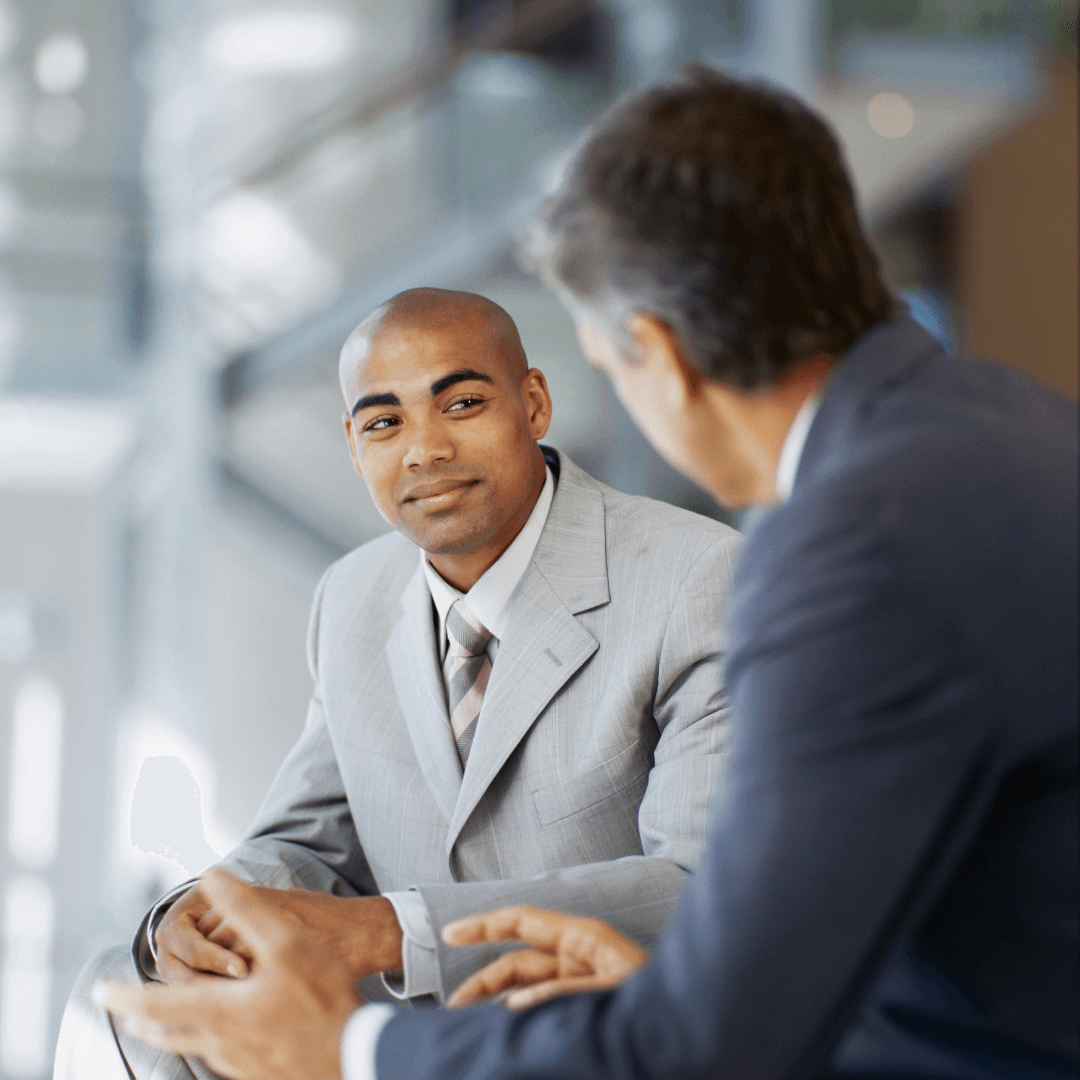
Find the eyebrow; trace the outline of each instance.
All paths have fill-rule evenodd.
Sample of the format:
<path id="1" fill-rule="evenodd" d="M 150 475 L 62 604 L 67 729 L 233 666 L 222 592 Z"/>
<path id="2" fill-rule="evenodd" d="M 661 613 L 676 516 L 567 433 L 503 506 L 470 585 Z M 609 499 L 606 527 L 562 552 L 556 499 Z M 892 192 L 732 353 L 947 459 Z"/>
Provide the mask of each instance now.
<path id="1" fill-rule="evenodd" d="M 355 416 L 358 410 L 378 406 L 393 406 L 400 407 L 401 403 L 397 395 L 393 393 L 377 393 L 360 397 L 352 407 L 350 415 Z"/>
<path id="2" fill-rule="evenodd" d="M 472 369 L 460 369 L 444 376 L 432 383 L 430 388 L 432 397 L 436 397 L 451 386 L 464 381 L 483 381 L 489 383 L 493 383 L 492 377 Z"/>
<path id="3" fill-rule="evenodd" d="M 431 384 L 430 390 L 432 397 L 436 397 L 450 387 L 464 381 L 483 381 L 489 383 L 494 383 L 491 377 L 474 369 L 459 369 L 440 378 Z M 396 394 L 387 392 L 372 394 L 360 397 L 353 406 L 350 415 L 354 416 L 360 410 L 372 407 L 383 406 L 401 407 L 401 401 Z"/>

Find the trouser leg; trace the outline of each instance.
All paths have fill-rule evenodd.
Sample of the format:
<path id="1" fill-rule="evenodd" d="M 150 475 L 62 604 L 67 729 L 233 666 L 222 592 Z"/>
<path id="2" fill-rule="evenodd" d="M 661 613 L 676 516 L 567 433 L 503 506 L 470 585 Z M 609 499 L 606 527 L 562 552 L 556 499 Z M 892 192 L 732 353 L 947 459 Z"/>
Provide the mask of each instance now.
<path id="1" fill-rule="evenodd" d="M 158 1050 L 128 1035 L 103 1007 L 94 1003 L 90 995 L 94 984 L 100 981 L 138 982 L 129 951 L 123 947 L 115 947 L 104 952 L 90 961 L 82 971 L 65 1008 L 55 1056 L 54 1080 L 221 1080 L 197 1059 Z"/>

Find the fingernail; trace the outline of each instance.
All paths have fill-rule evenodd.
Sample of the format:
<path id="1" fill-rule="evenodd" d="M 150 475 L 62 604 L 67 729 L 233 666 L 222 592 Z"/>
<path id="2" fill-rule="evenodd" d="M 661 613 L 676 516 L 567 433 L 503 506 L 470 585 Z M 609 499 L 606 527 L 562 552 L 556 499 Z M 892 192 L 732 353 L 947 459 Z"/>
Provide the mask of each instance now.
<path id="1" fill-rule="evenodd" d="M 91 990 L 91 998 L 94 1004 L 100 1007 L 104 1007 L 107 1005 L 110 995 L 109 987 L 103 983 L 99 982 L 94 984 Z"/>
<path id="2" fill-rule="evenodd" d="M 235 963 L 229 964 L 227 969 L 229 974 L 234 977 L 240 977 L 242 973 L 241 968 Z"/>

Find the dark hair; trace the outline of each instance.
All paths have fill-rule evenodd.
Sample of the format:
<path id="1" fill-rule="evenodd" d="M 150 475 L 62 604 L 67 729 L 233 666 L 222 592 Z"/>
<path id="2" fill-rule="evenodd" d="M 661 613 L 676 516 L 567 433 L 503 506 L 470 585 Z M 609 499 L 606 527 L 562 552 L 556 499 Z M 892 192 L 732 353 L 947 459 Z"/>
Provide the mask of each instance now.
<path id="1" fill-rule="evenodd" d="M 693 65 L 676 78 L 631 95 L 614 105 L 587 130 L 557 192 L 545 202 L 533 223 L 522 258 L 571 302 L 602 316 L 618 334 L 633 311 L 649 312 L 671 327 L 694 367 L 709 380 L 747 389 L 770 384 L 801 360 L 820 352 L 841 354 L 863 331 L 894 314 L 896 300 L 883 278 L 876 253 L 862 230 L 840 148 L 826 124 L 791 94 Z"/>

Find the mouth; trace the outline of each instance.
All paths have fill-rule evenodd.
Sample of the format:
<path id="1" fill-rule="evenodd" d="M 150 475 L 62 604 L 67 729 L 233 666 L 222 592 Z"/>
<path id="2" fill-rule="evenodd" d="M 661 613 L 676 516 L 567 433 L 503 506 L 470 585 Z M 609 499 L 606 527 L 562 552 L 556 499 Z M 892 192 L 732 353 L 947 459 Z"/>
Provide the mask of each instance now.
<path id="1" fill-rule="evenodd" d="M 417 485 L 401 500 L 403 505 L 411 504 L 423 510 L 438 510 L 453 504 L 468 490 L 480 481 L 472 480 L 443 480 L 432 483 Z"/>

